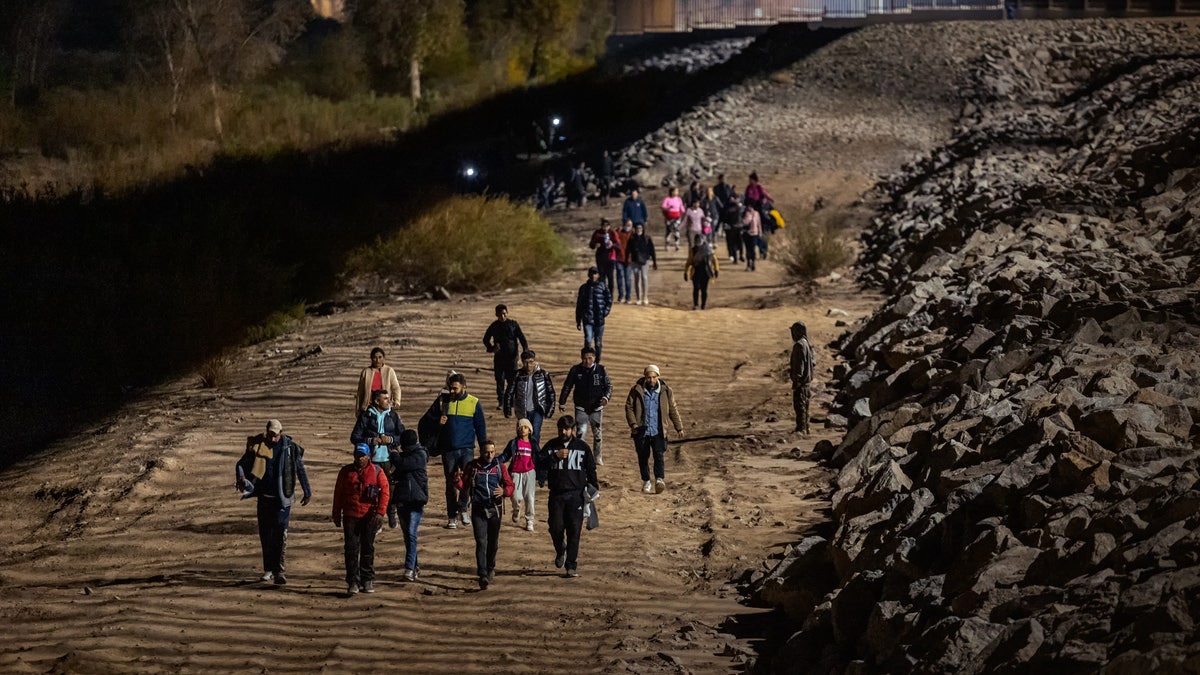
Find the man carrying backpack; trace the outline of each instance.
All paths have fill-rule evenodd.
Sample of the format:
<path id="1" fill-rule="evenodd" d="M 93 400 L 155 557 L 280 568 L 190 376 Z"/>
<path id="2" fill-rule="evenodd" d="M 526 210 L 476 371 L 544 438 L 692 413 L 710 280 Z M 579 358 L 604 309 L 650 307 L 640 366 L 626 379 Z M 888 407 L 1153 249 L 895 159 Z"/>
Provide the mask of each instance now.
<path id="1" fill-rule="evenodd" d="M 684 276 L 685 281 L 691 279 L 693 286 L 693 310 L 706 308 L 709 280 L 719 277 L 719 264 L 708 241 L 702 239 L 693 247 L 685 267 Z"/>

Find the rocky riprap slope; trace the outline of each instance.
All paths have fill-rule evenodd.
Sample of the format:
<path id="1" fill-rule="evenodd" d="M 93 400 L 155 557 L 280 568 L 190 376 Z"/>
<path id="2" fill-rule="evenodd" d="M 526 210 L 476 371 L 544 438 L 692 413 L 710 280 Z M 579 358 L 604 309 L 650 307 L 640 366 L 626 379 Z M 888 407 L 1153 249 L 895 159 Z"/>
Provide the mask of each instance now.
<path id="1" fill-rule="evenodd" d="M 687 184 L 691 179 L 704 179 L 733 167 L 772 166 L 779 170 L 807 171 L 817 169 L 869 171 L 880 175 L 894 170 L 896 150 L 909 157 L 919 156 L 950 136 L 952 120 L 962 108 L 962 84 L 968 79 L 970 59 L 979 57 L 994 24 L 880 24 L 846 35 L 769 75 L 758 75 L 722 89 L 673 121 L 635 141 L 615 156 L 617 174 L 643 185 Z M 746 57 L 768 62 L 796 49 L 795 40 L 807 39 L 804 33 L 767 34 L 746 49 Z M 713 75 L 701 72 L 701 81 Z"/>
<path id="2" fill-rule="evenodd" d="M 836 530 L 831 539 L 807 537 L 755 586 L 760 598 L 783 606 L 803 625 L 774 660 L 779 672 L 1082 673 L 1196 672 L 1200 667 L 1200 279 L 1200 22 L 1162 21 L 1008 22 L 973 43 L 960 123 L 951 141 L 880 185 L 886 205 L 865 238 L 860 278 L 891 292 L 884 306 L 837 345 L 849 362 L 835 373 L 841 389 L 832 418 L 849 428 L 840 446 L 826 449 L 839 472 L 832 499 Z"/>
<path id="3" fill-rule="evenodd" d="M 631 59 L 611 66 L 622 75 L 627 76 L 651 70 L 664 71 L 677 71 L 683 74 L 691 74 L 726 62 L 741 52 L 755 40 L 751 36 L 716 40 L 665 50 L 646 57 Z"/>

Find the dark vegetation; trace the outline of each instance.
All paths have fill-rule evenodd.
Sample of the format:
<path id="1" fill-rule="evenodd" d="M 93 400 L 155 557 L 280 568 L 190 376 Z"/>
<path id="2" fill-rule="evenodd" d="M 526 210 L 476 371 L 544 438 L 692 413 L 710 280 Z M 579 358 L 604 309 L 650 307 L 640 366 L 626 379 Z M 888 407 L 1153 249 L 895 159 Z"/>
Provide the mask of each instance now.
<path id="1" fill-rule="evenodd" d="M 782 67 L 841 34 L 790 26 L 775 29 L 735 60 L 692 78 L 652 72 L 617 80 L 597 67 L 553 83 L 504 92 L 474 106 L 446 112 L 384 144 L 279 151 L 270 156 L 222 155 L 169 181 L 136 185 L 118 193 L 84 189 L 36 196 L 10 192 L 0 205 L 0 305 L 2 354 L 0 358 L 0 465 L 32 452 L 50 439 L 86 430 L 88 423 L 117 405 L 132 390 L 193 369 L 245 340 L 248 328 L 277 310 L 330 296 L 348 252 L 440 207 L 461 161 L 468 159 L 491 162 L 492 192 L 524 193 L 546 167 L 535 161 L 517 161 L 512 153 L 531 121 L 555 110 L 569 120 L 583 157 L 603 144 L 615 148 L 647 133 L 714 92 L 751 74 Z"/>

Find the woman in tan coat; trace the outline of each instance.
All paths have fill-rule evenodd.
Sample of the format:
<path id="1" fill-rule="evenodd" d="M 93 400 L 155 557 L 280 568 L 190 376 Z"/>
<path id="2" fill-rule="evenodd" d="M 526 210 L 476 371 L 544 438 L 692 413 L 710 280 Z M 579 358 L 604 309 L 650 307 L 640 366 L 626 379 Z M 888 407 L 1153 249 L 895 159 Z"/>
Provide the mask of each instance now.
<path id="1" fill-rule="evenodd" d="M 401 393 L 398 378 L 393 368 L 384 364 L 385 354 L 381 347 L 375 347 L 370 353 L 371 365 L 362 370 L 356 395 L 356 415 L 369 407 L 371 403 L 371 393 L 379 388 L 389 392 L 392 407 L 398 407 Z"/>

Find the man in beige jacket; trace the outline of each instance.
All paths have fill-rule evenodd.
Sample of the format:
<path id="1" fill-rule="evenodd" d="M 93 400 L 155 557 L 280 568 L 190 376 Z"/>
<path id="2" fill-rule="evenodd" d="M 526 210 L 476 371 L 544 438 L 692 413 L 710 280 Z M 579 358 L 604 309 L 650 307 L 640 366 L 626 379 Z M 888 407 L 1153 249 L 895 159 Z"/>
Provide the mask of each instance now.
<path id="1" fill-rule="evenodd" d="M 644 371 L 644 375 L 631 389 L 625 404 L 625 412 L 637 453 L 644 493 L 661 493 L 666 489 L 664 460 L 667 446 L 666 423 L 668 418 L 680 439 L 684 436 L 683 427 L 671 388 L 660 377 L 660 369 L 655 365 L 648 365 Z M 652 483 L 648 463 L 653 455 L 653 471 L 654 479 Z"/>

